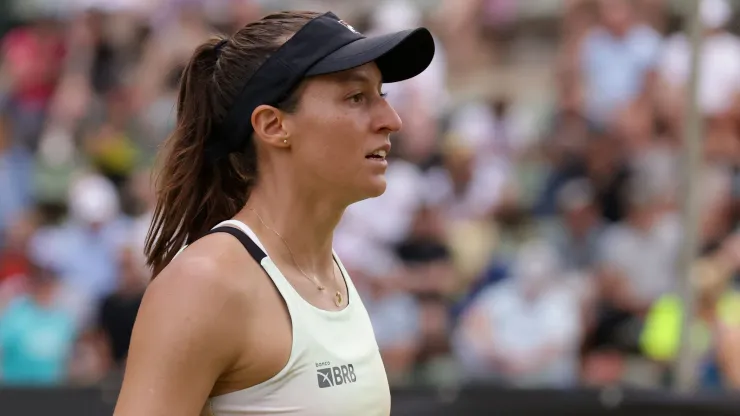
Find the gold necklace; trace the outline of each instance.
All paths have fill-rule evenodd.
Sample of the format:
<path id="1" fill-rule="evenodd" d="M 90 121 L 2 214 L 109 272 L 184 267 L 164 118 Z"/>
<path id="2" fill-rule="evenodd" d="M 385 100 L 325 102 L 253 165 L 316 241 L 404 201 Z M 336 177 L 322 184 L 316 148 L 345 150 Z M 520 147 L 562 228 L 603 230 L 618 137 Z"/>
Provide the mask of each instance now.
<path id="1" fill-rule="evenodd" d="M 298 264 L 290 247 L 282 235 L 271 227 L 267 225 L 258 213 L 250 207 L 246 208 L 253 212 L 254 212 L 261 224 L 280 238 L 283 243 L 288 250 L 293 262 L 298 269 L 305 277 L 316 285 L 319 291 L 323 291 L 327 288 L 319 282 L 318 278 L 314 276 L 313 279 L 307 275 Z M 341 306 L 343 302 L 343 297 L 341 291 L 337 290 L 334 296 L 334 302 L 337 307 Z M 334 280 L 337 281 L 335 267 L 332 264 L 332 272 Z"/>

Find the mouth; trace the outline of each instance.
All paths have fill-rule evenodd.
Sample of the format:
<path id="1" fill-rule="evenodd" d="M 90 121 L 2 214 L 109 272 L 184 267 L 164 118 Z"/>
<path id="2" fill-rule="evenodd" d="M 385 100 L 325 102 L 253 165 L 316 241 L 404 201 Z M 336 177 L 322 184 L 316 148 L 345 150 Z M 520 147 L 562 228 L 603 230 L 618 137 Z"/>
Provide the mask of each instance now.
<path id="1" fill-rule="evenodd" d="M 377 161 L 384 161 L 386 160 L 386 156 L 387 154 L 385 150 L 376 150 L 376 151 L 364 157 L 367 159 Z"/>
<path id="2" fill-rule="evenodd" d="M 365 158 L 372 161 L 380 162 L 384 162 L 386 161 L 386 157 L 388 154 L 389 150 L 388 146 L 383 146 L 366 155 Z"/>

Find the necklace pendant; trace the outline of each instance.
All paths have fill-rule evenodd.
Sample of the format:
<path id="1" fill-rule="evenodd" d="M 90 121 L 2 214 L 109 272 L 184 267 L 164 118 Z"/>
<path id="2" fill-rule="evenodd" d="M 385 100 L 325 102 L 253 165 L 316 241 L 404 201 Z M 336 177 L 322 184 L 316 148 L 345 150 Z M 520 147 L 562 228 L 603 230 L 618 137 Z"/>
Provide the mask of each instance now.
<path id="1" fill-rule="evenodd" d="M 343 301 L 343 298 L 341 292 L 337 291 L 335 294 L 335 302 L 336 306 L 341 306 Z"/>

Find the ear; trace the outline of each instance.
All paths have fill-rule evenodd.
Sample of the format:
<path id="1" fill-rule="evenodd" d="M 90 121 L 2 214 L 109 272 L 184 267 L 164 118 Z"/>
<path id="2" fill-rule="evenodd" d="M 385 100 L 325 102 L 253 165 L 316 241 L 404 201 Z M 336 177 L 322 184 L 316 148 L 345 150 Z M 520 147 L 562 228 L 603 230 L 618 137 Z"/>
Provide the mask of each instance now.
<path id="1" fill-rule="evenodd" d="M 285 119 L 282 111 L 272 106 L 266 105 L 259 105 L 253 112 L 251 116 L 251 122 L 254 129 L 254 133 L 256 138 L 269 145 L 277 147 L 287 147 L 288 132 L 285 127 Z"/>

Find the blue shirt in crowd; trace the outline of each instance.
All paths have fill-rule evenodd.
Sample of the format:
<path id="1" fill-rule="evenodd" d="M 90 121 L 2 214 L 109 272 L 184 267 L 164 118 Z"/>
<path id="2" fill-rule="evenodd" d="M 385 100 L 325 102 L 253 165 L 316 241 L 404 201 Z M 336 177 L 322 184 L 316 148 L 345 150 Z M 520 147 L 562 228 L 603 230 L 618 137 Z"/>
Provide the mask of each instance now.
<path id="1" fill-rule="evenodd" d="M 6 385 L 48 385 L 62 382 L 67 374 L 67 365 L 75 343 L 76 333 L 73 317 L 61 309 L 41 307 L 29 297 L 25 296 L 12 301 L 0 318 L 0 380 Z"/>

